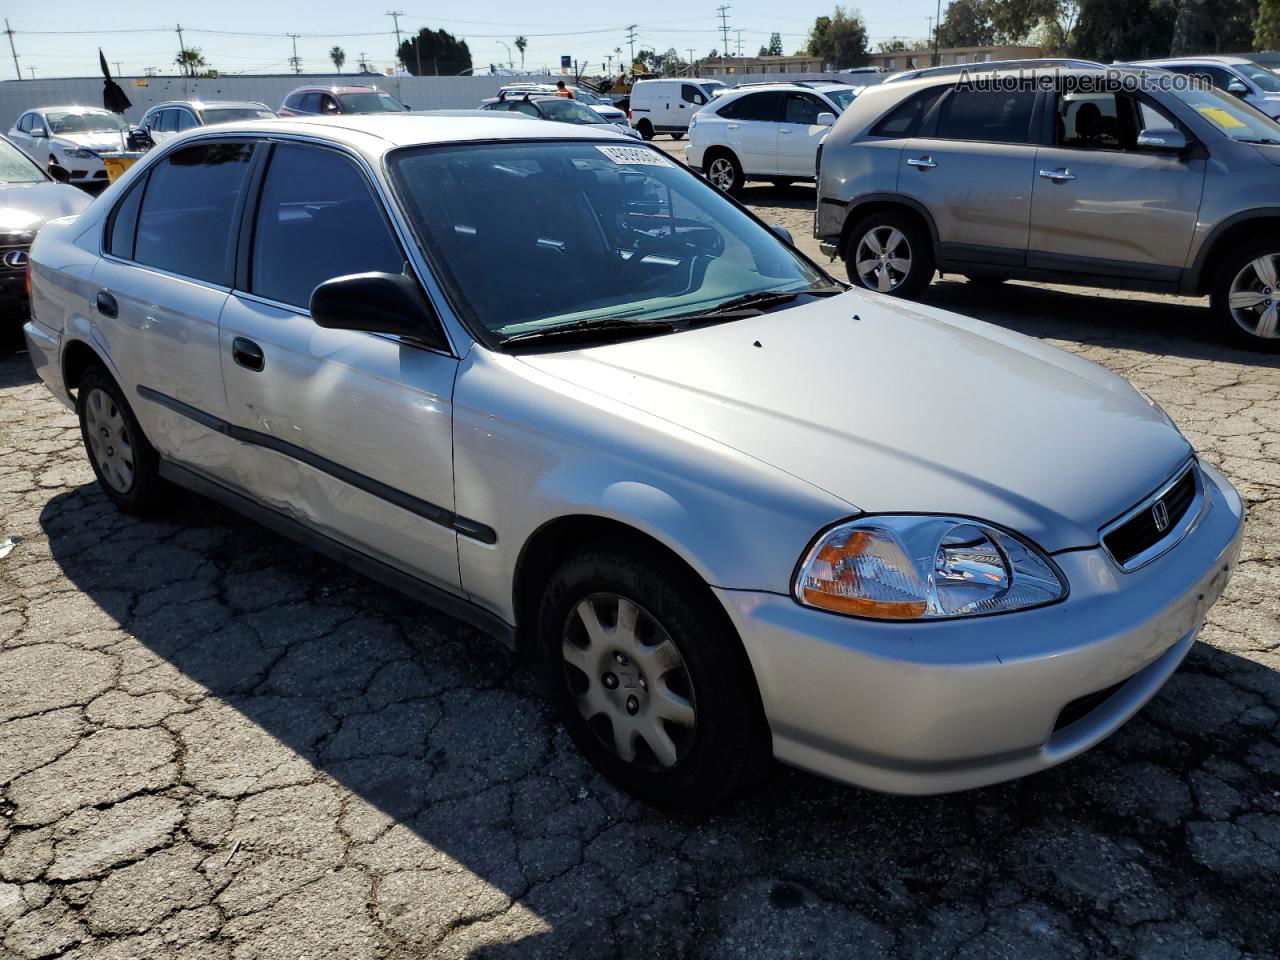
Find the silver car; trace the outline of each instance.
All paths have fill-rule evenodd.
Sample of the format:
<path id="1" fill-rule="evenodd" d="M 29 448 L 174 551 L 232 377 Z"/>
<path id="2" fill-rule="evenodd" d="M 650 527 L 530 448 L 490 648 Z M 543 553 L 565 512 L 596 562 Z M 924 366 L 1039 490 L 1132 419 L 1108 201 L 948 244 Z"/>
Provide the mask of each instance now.
<path id="1" fill-rule="evenodd" d="M 596 767 L 643 799 L 668 806 L 702 807 L 733 795 L 768 767 L 769 757 L 879 791 L 934 794 L 1042 771 L 1092 746 L 1134 714 L 1176 670 L 1237 562 L 1242 501 L 1158 408 L 1119 376 L 1039 342 L 980 322 L 840 286 L 742 207 L 654 148 L 594 128 L 503 118 L 396 116 L 260 122 L 198 130 L 154 149 L 75 222 L 50 223 L 33 247 L 33 320 L 25 327 L 37 373 L 53 393 L 78 411 L 90 461 L 105 494 L 126 512 L 152 509 L 171 482 L 196 490 L 533 653 L 548 665 L 555 701 L 573 739 Z"/>
<path id="2" fill-rule="evenodd" d="M 926 72 L 919 78 L 871 87 L 846 110 L 821 147 L 815 232 L 827 253 L 844 258 L 852 282 L 903 298 L 920 296 L 938 270 L 989 283 L 1015 278 L 1210 297 L 1213 323 L 1247 349 L 1280 352 L 1280 124 L 1230 94 L 1161 70 L 1067 66 L 1050 61 L 1041 67 L 968 65 L 964 74 Z"/>

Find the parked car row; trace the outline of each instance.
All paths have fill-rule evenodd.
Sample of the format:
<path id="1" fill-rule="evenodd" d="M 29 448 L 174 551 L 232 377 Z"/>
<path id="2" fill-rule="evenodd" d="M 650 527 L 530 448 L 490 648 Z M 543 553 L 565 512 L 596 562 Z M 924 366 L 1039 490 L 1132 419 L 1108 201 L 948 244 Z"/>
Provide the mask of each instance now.
<path id="1" fill-rule="evenodd" d="M 35 370 L 51 392 L 78 412 L 87 457 L 103 492 L 124 512 L 155 510 L 171 483 L 194 490 L 481 627 L 546 663 L 555 703 L 573 740 L 597 769 L 641 798 L 668 806 L 703 808 L 741 793 L 776 759 L 841 780 L 891 792 L 937 794 L 1042 771 L 1091 747 L 1132 717 L 1178 667 L 1238 562 L 1244 509 L 1231 483 L 1202 461 L 1162 410 L 1118 375 L 1033 339 L 921 304 L 906 308 L 863 278 L 850 290 L 707 179 L 604 122 L 556 125 L 503 111 L 462 115 L 285 119 L 211 125 L 155 147 L 77 219 L 49 222 L 31 248 L 32 319 L 24 327 Z M 831 128 L 820 176 L 823 236 L 862 249 L 842 221 L 894 216 L 867 255 L 911 283 L 934 238 L 900 183 L 956 175 L 934 209 L 946 228 L 985 216 L 997 245 L 1015 214 L 973 203 L 1036 165 L 1032 131 L 1081 133 L 1078 113 L 1035 95 L 1023 135 L 1021 100 L 992 112 L 918 80 L 857 97 Z M 1172 119 L 1229 166 L 1239 158 L 1210 134 L 1220 101 L 1167 109 Z M 837 188 L 883 168 L 884 209 Z M 999 166 L 1006 179 L 975 193 L 964 179 Z M 963 382 L 980 403 L 936 402 Z M 981 142 L 946 140 L 958 117 Z M 1086 167 L 1077 154 L 1046 169 Z M 1117 202 L 1118 233 L 1132 211 Z"/>

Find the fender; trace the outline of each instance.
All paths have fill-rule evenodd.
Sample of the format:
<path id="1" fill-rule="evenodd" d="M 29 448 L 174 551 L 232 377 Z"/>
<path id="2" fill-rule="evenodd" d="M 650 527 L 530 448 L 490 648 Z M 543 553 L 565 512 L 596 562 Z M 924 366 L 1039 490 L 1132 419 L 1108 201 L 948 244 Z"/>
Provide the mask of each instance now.
<path id="1" fill-rule="evenodd" d="M 1256 208 L 1240 212 L 1226 218 L 1217 224 L 1203 240 L 1193 261 L 1184 272 L 1179 291 L 1194 295 L 1212 281 L 1212 277 L 1205 275 L 1205 271 L 1215 246 L 1225 233 L 1238 225 L 1252 220 L 1265 219 L 1280 219 L 1280 207 L 1270 206 Z"/>
<path id="2" fill-rule="evenodd" d="M 884 203 L 906 207 L 921 216 L 928 228 L 934 253 L 936 258 L 940 249 L 940 239 L 934 219 L 926 207 L 917 200 L 903 194 L 888 192 L 868 192 L 856 196 L 847 201 L 842 201 L 826 198 L 821 199 L 822 203 L 842 206 L 846 207 L 846 217 L 841 230 L 840 242 L 843 247 L 855 218 L 858 209 L 871 204 Z"/>

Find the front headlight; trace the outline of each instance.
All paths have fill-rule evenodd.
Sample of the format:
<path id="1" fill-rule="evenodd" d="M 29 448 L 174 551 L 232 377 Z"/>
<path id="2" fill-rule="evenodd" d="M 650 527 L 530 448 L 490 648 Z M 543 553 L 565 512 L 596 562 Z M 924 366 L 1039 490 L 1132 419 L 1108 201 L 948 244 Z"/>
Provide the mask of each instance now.
<path id="1" fill-rule="evenodd" d="M 91 159 L 96 157 L 95 153 L 89 149 L 74 147 L 64 147 L 61 152 L 67 157 L 79 159 Z"/>
<path id="2" fill-rule="evenodd" d="M 802 604 L 844 614 L 877 619 L 902 620 L 940 619 L 1006 612 L 1051 603 L 1067 595 L 1066 582 L 1049 559 L 1030 543 L 979 521 L 956 517 L 912 516 L 873 516 L 840 524 L 823 533 L 800 564 L 793 586 L 794 597 Z"/>

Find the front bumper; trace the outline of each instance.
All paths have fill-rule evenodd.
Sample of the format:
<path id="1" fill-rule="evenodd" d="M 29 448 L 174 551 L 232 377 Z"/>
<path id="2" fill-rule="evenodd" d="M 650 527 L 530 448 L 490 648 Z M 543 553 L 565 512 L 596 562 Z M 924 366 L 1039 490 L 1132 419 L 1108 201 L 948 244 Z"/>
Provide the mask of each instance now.
<path id="1" fill-rule="evenodd" d="M 782 761 L 841 781 L 892 793 L 933 794 L 978 787 L 1047 769 L 1088 749 L 1119 728 L 1158 691 L 1191 648 L 1207 610 L 1224 589 L 1239 556 L 1244 508 L 1232 485 L 1211 468 L 1205 467 L 1206 503 L 1198 521 L 1178 546 L 1140 570 L 1124 574 L 1100 548 L 1064 552 L 1055 557 L 1072 590 L 1066 601 L 1045 608 L 980 618 L 906 624 L 852 619 L 801 606 L 788 596 L 761 592 L 716 590 L 742 638 L 754 669 L 772 732 L 775 756 Z M 1095 703 L 1083 698 L 1109 691 Z"/>

